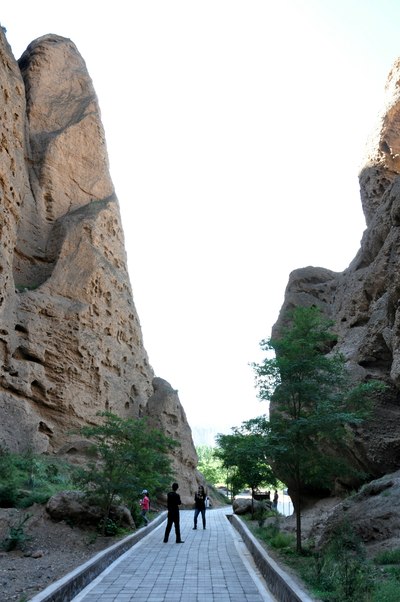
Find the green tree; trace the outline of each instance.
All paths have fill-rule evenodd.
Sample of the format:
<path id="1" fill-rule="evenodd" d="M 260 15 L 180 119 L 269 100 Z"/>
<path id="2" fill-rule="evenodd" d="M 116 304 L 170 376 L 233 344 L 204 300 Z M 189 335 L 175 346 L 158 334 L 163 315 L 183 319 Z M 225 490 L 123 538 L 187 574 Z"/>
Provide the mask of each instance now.
<path id="1" fill-rule="evenodd" d="M 345 459 L 332 451 L 339 448 L 352 434 L 351 426 L 358 424 L 369 415 L 372 399 L 375 393 L 385 387 L 382 383 L 372 381 L 351 387 L 345 367 L 345 359 L 341 354 L 330 352 L 337 339 L 331 328 L 333 323 L 325 318 L 317 308 L 298 307 L 287 316 L 286 325 L 281 332 L 279 338 L 263 340 L 259 345 L 268 355 L 261 364 L 252 364 L 255 371 L 259 399 L 273 402 L 270 421 L 264 417 L 254 420 L 266 436 L 266 455 L 293 492 L 293 501 L 296 515 L 297 549 L 301 553 L 301 490 L 306 486 L 331 487 L 338 476 L 349 475 L 351 470 Z"/>
<path id="2" fill-rule="evenodd" d="M 245 486 L 251 487 L 252 492 L 252 496 L 257 489 L 262 486 L 270 485 L 274 486 L 276 483 L 276 479 L 269 464 L 266 454 L 267 447 L 266 446 L 265 433 L 261 430 L 256 428 L 253 420 L 244 422 L 240 427 L 234 427 L 231 434 L 218 434 L 216 439 L 218 447 L 215 454 L 221 459 L 223 466 L 231 472 L 230 478 L 234 494 L 236 493 Z"/>
<path id="3" fill-rule="evenodd" d="M 109 516 L 112 505 L 117 501 L 121 501 L 130 506 L 144 486 L 154 494 L 165 489 L 172 478 L 170 451 L 178 444 L 160 431 L 149 427 L 145 419 L 125 419 L 108 412 L 104 412 L 100 414 L 104 419 L 103 423 L 95 426 L 89 426 L 81 428 L 80 433 L 93 441 L 92 449 L 94 458 L 88 465 L 80 470 L 76 480 L 89 495 L 93 496 L 102 507 L 104 514 L 104 525 Z"/>
<path id="4" fill-rule="evenodd" d="M 198 457 L 198 469 L 202 474 L 208 483 L 213 485 L 220 484 L 225 482 L 225 472 L 223 469 L 221 461 L 216 455 L 213 447 L 205 445 L 196 446 L 196 450 Z"/>

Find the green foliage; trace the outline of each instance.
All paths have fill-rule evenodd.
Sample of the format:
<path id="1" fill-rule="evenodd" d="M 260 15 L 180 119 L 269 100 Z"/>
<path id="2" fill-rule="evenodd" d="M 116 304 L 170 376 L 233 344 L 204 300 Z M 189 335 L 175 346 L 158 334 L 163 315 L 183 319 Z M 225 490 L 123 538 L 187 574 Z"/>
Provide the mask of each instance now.
<path id="1" fill-rule="evenodd" d="M 316 550 L 312 541 L 307 543 L 300 554 L 296 552 L 296 542 L 293 535 L 280 531 L 280 519 L 277 515 L 274 520 L 269 520 L 261 527 L 247 517 L 243 517 L 256 538 L 267 547 L 273 548 L 283 563 L 289 566 L 299 575 L 316 598 L 324 602 L 399 602 L 400 583 L 399 550 L 378 554 L 373 563 L 367 560 L 364 546 L 348 521 L 338 526 L 323 549 Z M 375 564 L 394 564 L 396 565 L 376 570 Z"/>
<path id="2" fill-rule="evenodd" d="M 374 559 L 375 565 L 385 566 L 385 568 L 380 568 L 378 574 L 381 578 L 380 582 L 376 583 L 374 587 L 371 602 L 398 602 L 399 598 L 400 584 L 400 547 L 392 550 L 383 551 L 376 555 Z"/>
<path id="3" fill-rule="evenodd" d="M 254 511 L 252 519 L 253 517 L 257 522 L 260 527 L 262 527 L 267 517 L 270 513 L 266 506 L 263 504 L 261 504 L 257 506 L 257 507 Z"/>
<path id="4" fill-rule="evenodd" d="M 4 449 L 0 449 L 0 507 L 27 507 L 35 503 L 45 503 L 57 491 L 67 488 L 71 483 L 72 468 L 66 462 L 51 460 L 45 456 L 35 455 L 31 453 L 21 454 L 13 454 Z"/>
<path id="5" fill-rule="evenodd" d="M 374 560 L 376 564 L 384 565 L 393 564 L 400 564 L 400 548 L 395 548 L 397 549 L 384 551 L 377 554 Z"/>
<path id="6" fill-rule="evenodd" d="M 261 348 L 268 353 L 262 364 L 253 364 L 260 399 L 273 402 L 273 410 L 269 421 L 263 416 L 253 420 L 253 429 L 264 433 L 265 455 L 290 484 L 295 496 L 294 500 L 297 522 L 297 550 L 301 551 L 300 491 L 306 485 L 331 488 L 337 477 L 355 473 L 343 458 L 339 458 L 330 450 L 341 445 L 352 436 L 351 426 L 358 424 L 368 416 L 373 396 L 385 386 L 380 382 L 370 382 L 352 387 L 345 369 L 345 358 L 341 355 L 330 351 L 336 342 L 336 335 L 331 332 L 332 322 L 326 319 L 316 307 L 299 307 L 287 315 L 286 326 L 282 329 L 279 339 L 268 339 L 261 342 Z"/>
<path id="7" fill-rule="evenodd" d="M 223 468 L 222 463 L 215 453 L 215 449 L 210 446 L 202 445 L 195 448 L 198 456 L 198 469 L 204 477 L 207 482 L 208 483 L 213 485 L 225 483 L 226 472 Z"/>
<path id="8" fill-rule="evenodd" d="M 141 515 L 141 509 L 138 503 L 136 503 L 136 499 L 133 503 L 131 502 L 128 506 L 130 510 L 135 525 L 140 525 L 143 520 L 142 516 Z M 150 513 L 148 513 L 146 518 L 150 518 Z"/>
<path id="9" fill-rule="evenodd" d="M 291 552 L 294 550 L 295 539 L 293 535 L 286 533 L 280 532 L 271 538 L 270 543 L 273 548 L 285 550 Z"/>
<path id="10" fill-rule="evenodd" d="M 372 595 L 371 602 L 399 602 L 400 582 L 398 579 L 391 579 L 387 581 L 375 585 Z"/>
<path id="11" fill-rule="evenodd" d="M 267 447 L 265 433 L 253 428 L 254 421 L 248 421 L 242 423 L 241 427 L 234 427 L 231 434 L 218 434 L 216 438 L 217 446 L 215 453 L 222 463 L 223 467 L 232 471 L 231 479 L 234 493 L 240 491 L 243 487 L 248 486 L 254 491 L 263 486 L 276 485 L 277 481 L 268 462 L 266 454 Z"/>
<path id="12" fill-rule="evenodd" d="M 100 532 L 104 535 L 109 536 L 113 536 L 117 535 L 119 527 L 117 523 L 111 519 L 109 518 L 104 518 L 99 521 L 98 528 Z"/>
<path id="13" fill-rule="evenodd" d="M 273 521 L 268 524 L 264 529 L 260 529 L 259 534 L 264 541 L 268 543 L 280 533 L 280 529 L 279 522 L 277 521 Z"/>
<path id="14" fill-rule="evenodd" d="M 286 556 L 295 554 L 295 538 L 292 534 L 280 531 L 280 518 L 274 513 L 266 511 L 264 520 L 260 521 L 259 516 L 257 512 L 254 513 L 254 518 L 258 524 L 258 527 L 252 527 L 250 522 L 250 527 L 257 538 L 269 546 L 277 550 L 282 554 Z M 267 524 L 265 524 L 266 520 L 270 518 L 274 520 L 268 520 Z"/>
<path id="15" fill-rule="evenodd" d="M 24 525 L 32 516 L 28 514 L 22 518 L 14 525 L 10 527 L 9 533 L 2 543 L 3 549 L 8 552 L 20 547 L 22 547 L 25 542 L 31 538 L 26 535 L 24 529 Z"/>
<path id="16" fill-rule="evenodd" d="M 371 589 L 370 570 L 366 561 L 365 550 L 360 540 L 348 522 L 343 522 L 334 532 L 328 544 L 322 553 L 322 567 L 320 571 L 320 580 L 325 586 L 326 590 L 335 592 L 335 600 L 341 601 L 366 599 L 365 598 Z"/>
<path id="17" fill-rule="evenodd" d="M 151 429 L 145 419 L 123 419 L 109 412 L 100 413 L 104 421 L 99 425 L 81 428 L 80 433 L 93 441 L 93 459 L 88 465 L 77 472 L 76 483 L 93 499 L 100 505 L 104 513 L 104 519 L 108 519 L 111 507 L 117 500 L 133 507 L 132 500 L 136 500 L 144 485 L 155 494 L 166 489 L 172 479 L 170 451 L 178 444 L 155 429 Z M 103 522 L 104 529 L 107 523 Z"/>

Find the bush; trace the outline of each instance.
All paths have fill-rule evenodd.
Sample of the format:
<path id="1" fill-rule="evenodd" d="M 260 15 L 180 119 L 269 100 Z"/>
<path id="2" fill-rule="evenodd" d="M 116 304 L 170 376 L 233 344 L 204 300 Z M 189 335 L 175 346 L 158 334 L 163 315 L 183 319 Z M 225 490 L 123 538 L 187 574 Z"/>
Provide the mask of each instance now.
<path id="1" fill-rule="evenodd" d="M 129 510 L 130 508 L 131 515 L 136 526 L 140 524 L 142 521 L 141 513 L 141 509 L 138 503 L 130 506 Z"/>
<path id="2" fill-rule="evenodd" d="M 260 505 L 255 509 L 253 517 L 257 522 L 260 527 L 262 527 L 267 517 L 267 509 L 263 506 Z"/>
<path id="3" fill-rule="evenodd" d="M 391 564 L 400 564 L 400 548 L 396 549 L 382 552 L 377 555 L 374 560 L 376 564 L 384 565 Z"/>
<path id="4" fill-rule="evenodd" d="M 350 525 L 345 522 L 333 532 L 330 540 L 323 549 L 315 550 L 315 542 L 310 540 L 300 556 L 295 552 L 294 536 L 279 531 L 279 520 L 269 522 L 266 526 L 259 528 L 247 516 L 242 517 L 258 540 L 274 548 L 278 556 L 302 578 L 316 599 L 327 602 L 400 602 L 400 548 L 380 553 L 371 561 L 367 561 L 364 546 Z M 378 569 L 377 564 L 386 566 Z"/>
<path id="5" fill-rule="evenodd" d="M 17 502 L 18 496 L 18 489 L 17 485 L 15 481 L 14 482 L 10 479 L 9 481 L 1 485 L 0 486 L 0 508 L 10 508 L 15 507 Z"/>
<path id="6" fill-rule="evenodd" d="M 338 601 L 336 602 L 366 600 L 371 588 L 371 572 L 365 558 L 365 549 L 349 523 L 343 522 L 333 533 L 329 542 L 322 551 L 315 554 L 315 585 L 325 591 L 327 595 L 321 599 Z"/>
<path id="7" fill-rule="evenodd" d="M 22 547 L 25 542 L 31 538 L 25 534 L 24 529 L 24 525 L 27 520 L 32 516 L 28 514 L 15 525 L 10 528 L 8 536 L 3 540 L 2 545 L 3 549 L 8 552 L 13 550 L 19 547 Z"/>
<path id="8" fill-rule="evenodd" d="M 72 467 L 64 462 L 49 461 L 47 457 L 31 454 L 13 454 L 4 449 L 0 449 L 0 507 L 14 507 L 25 508 L 35 503 L 44 504 L 56 492 L 69 487 L 71 482 Z"/>
<path id="9" fill-rule="evenodd" d="M 98 529 L 103 535 L 108 536 L 114 536 L 118 534 L 119 528 L 116 522 L 109 518 L 104 518 L 106 519 L 101 519 L 98 525 Z"/>
<path id="10" fill-rule="evenodd" d="M 290 551 L 294 551 L 295 541 L 295 537 L 289 533 L 280 532 L 273 536 L 270 541 L 270 544 L 273 548 L 283 550 Z"/>
<path id="11" fill-rule="evenodd" d="M 400 586 L 400 581 L 393 579 L 392 580 L 385 582 L 375 586 L 373 593 L 371 602 L 399 602 L 400 594 L 399 596 Z"/>

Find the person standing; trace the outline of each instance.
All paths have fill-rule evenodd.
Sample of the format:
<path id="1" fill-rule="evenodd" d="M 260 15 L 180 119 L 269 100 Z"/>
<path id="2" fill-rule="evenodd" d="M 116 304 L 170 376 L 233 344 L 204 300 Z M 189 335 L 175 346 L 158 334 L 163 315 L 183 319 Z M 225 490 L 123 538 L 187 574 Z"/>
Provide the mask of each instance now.
<path id="1" fill-rule="evenodd" d="M 278 492 L 276 489 L 274 495 L 273 499 L 272 508 L 273 510 L 277 510 L 279 495 L 278 497 Z"/>
<path id="2" fill-rule="evenodd" d="M 204 487 L 200 485 L 194 499 L 195 501 L 194 524 L 193 530 L 197 530 L 197 524 L 198 516 L 201 512 L 202 519 L 203 529 L 206 530 L 206 515 L 205 517 L 206 509 L 206 495 L 204 489 Z"/>
<path id="3" fill-rule="evenodd" d="M 149 522 L 149 520 L 146 515 L 150 508 L 150 500 L 148 496 L 148 492 L 145 488 L 142 492 L 143 498 L 140 500 L 141 514 L 146 526 Z"/>
<path id="4" fill-rule="evenodd" d="M 167 507 L 168 511 L 167 524 L 166 528 L 163 542 L 167 544 L 172 525 L 175 527 L 176 543 L 184 543 L 181 538 L 180 530 L 180 526 L 179 505 L 181 505 L 181 500 L 180 495 L 176 492 L 179 486 L 176 482 L 172 484 L 172 490 L 167 495 Z"/>

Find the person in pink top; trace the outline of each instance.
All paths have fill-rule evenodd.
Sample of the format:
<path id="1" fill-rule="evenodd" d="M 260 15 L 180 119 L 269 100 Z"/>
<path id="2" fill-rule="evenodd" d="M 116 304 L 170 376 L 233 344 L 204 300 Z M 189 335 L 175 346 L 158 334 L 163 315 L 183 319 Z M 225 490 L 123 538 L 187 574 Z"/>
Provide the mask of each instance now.
<path id="1" fill-rule="evenodd" d="M 141 514 L 146 526 L 149 522 L 149 521 L 146 515 L 150 508 L 150 500 L 148 496 L 148 492 L 147 490 L 143 490 L 142 492 L 143 498 L 140 500 Z"/>

